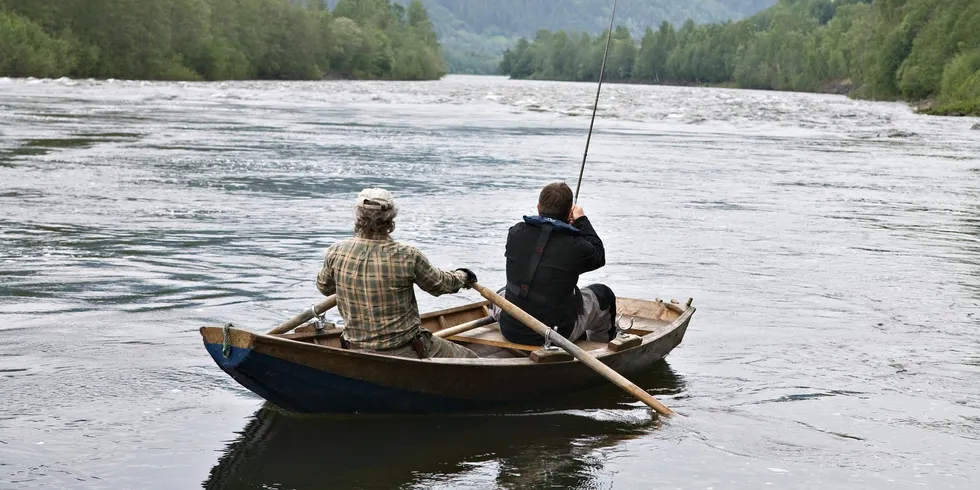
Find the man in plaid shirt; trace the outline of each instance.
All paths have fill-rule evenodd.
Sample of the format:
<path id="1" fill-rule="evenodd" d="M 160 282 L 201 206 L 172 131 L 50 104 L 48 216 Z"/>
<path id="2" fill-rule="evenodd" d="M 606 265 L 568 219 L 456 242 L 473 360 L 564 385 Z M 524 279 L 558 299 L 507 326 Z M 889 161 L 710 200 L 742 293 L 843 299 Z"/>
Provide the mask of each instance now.
<path id="1" fill-rule="evenodd" d="M 383 189 L 365 189 L 357 196 L 355 237 L 333 244 L 326 252 L 323 266 L 317 277 L 317 287 L 323 295 L 337 294 L 339 311 L 345 322 L 342 344 L 347 348 L 395 356 L 417 358 L 446 357 L 478 357 L 465 347 L 434 336 L 420 325 L 419 312 L 413 285 L 418 284 L 421 289 L 435 296 L 457 292 L 477 281 L 475 274 L 467 269 L 446 271 L 433 267 L 417 248 L 396 242 L 390 237 L 398 211 L 391 193 Z"/>

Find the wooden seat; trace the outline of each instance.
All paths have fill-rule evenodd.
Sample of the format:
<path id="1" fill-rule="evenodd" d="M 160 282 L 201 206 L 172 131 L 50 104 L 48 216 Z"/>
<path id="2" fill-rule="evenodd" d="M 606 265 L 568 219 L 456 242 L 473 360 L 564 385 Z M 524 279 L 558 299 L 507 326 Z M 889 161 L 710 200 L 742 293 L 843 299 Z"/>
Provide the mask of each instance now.
<path id="1" fill-rule="evenodd" d="M 464 343 L 472 343 L 530 352 L 539 350 L 542 346 L 512 343 L 504 338 L 499 329 L 497 322 L 489 325 L 477 328 L 448 338 L 448 340 Z M 606 348 L 607 343 L 592 342 L 585 340 L 581 340 L 574 343 L 585 350 L 596 350 Z"/>
<path id="2" fill-rule="evenodd" d="M 465 343 L 473 343 L 531 352 L 540 348 L 540 346 L 513 343 L 506 340 L 501 334 L 497 322 L 489 325 L 481 327 L 447 338 L 448 340 Z"/>

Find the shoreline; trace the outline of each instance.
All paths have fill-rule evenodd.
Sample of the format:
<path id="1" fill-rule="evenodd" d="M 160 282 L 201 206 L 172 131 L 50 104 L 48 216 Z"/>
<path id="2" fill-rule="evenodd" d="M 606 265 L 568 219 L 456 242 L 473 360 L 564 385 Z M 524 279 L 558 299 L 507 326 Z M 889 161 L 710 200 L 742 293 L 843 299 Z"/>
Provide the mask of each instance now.
<path id="1" fill-rule="evenodd" d="M 819 94 L 842 95 L 852 99 L 882 102 L 889 102 L 900 101 L 906 103 L 916 114 L 936 116 L 955 117 L 980 117 L 980 99 L 943 104 L 934 99 L 911 101 L 900 99 L 876 99 L 854 96 L 861 92 L 862 86 L 855 87 L 849 79 L 825 81 L 817 90 L 810 91 L 739 87 L 733 82 L 704 82 L 704 83 L 669 80 L 663 81 L 603 80 L 603 84 L 643 85 L 685 87 L 726 88 L 724 89 L 771 91 Z M 512 80 L 543 81 L 555 81 L 579 83 L 597 83 L 597 81 L 521 78 L 508 77 Z"/>
<path id="2" fill-rule="evenodd" d="M 0 80 L 35 81 L 55 81 L 64 80 L 78 82 L 137 82 L 202 84 L 207 83 L 242 82 L 355 82 L 428 82 L 442 80 L 447 76 L 456 74 L 448 73 L 437 78 L 419 79 L 369 78 L 355 78 L 338 75 L 334 76 L 325 76 L 316 79 L 304 78 L 283 79 L 277 78 L 242 78 L 207 80 L 203 79 L 131 78 L 105 77 L 106 78 L 90 77 L 79 78 L 66 76 L 60 77 L 23 77 L 0 74 Z"/>
<path id="3" fill-rule="evenodd" d="M 639 85 L 684 87 L 722 88 L 726 89 L 840 95 L 857 100 L 884 102 L 901 101 L 908 105 L 916 114 L 946 117 L 980 117 L 980 99 L 943 104 L 934 98 L 917 101 L 874 99 L 855 96 L 861 92 L 861 87 L 854 87 L 849 79 L 826 81 L 818 90 L 810 91 L 785 90 L 739 87 L 733 82 L 693 82 L 669 80 L 664 81 L 603 80 L 603 84 Z M 262 79 L 187 80 L 105 78 L 73 78 L 69 77 L 49 78 L 0 76 L 0 80 L 43 81 L 55 81 L 64 80 L 78 82 L 142 82 L 187 83 L 258 82 L 374 82 L 382 81 L 391 82 L 435 82 L 443 80 L 448 76 L 501 77 L 518 81 L 547 81 L 573 83 L 597 83 L 596 81 L 522 78 L 517 78 L 496 74 L 471 74 L 447 73 L 438 78 L 424 79 L 355 78 L 334 75 L 324 76 L 318 79 Z"/>

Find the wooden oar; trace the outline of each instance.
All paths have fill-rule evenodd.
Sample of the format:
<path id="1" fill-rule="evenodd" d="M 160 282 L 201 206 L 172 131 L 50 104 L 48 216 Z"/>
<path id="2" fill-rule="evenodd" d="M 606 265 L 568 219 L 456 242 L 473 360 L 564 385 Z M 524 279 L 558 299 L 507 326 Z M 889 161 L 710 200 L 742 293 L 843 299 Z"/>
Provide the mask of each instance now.
<path id="1" fill-rule="evenodd" d="M 314 313 L 311 309 L 307 309 L 302 313 L 283 323 L 268 332 L 267 335 L 283 334 L 288 332 L 294 328 L 301 325 L 314 317 Z M 323 301 L 313 306 L 316 311 L 317 316 L 334 307 L 337 303 L 337 295 L 335 294 L 328 297 Z"/>
<path id="2" fill-rule="evenodd" d="M 452 327 L 437 331 L 433 335 L 437 337 L 444 338 L 450 337 L 476 328 L 494 323 L 495 321 L 490 315 L 479 319 L 468 322 Z"/>
<path id="3" fill-rule="evenodd" d="M 548 338 L 553 342 L 586 365 L 664 416 L 673 416 L 675 412 L 658 401 L 648 393 L 582 349 L 499 295 L 483 286 L 474 282 L 471 287 L 476 290 L 485 298 L 513 317 L 517 319 L 543 337 Z"/>

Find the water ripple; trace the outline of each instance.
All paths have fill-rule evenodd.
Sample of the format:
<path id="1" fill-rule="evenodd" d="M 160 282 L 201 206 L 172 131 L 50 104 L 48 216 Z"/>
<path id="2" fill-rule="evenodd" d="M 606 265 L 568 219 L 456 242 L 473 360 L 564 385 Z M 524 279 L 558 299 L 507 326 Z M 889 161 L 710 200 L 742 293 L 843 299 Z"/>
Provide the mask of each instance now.
<path id="1" fill-rule="evenodd" d="M 0 393 L 0 487 L 170 488 L 304 485 L 404 487 L 632 487 L 652 480 L 665 487 L 903 487 L 974 488 L 980 451 L 979 331 L 980 305 L 980 144 L 966 119 L 915 116 L 904 104 L 857 101 L 837 96 L 680 87 L 605 85 L 580 200 L 606 244 L 609 263 L 581 280 L 608 283 L 622 297 L 693 299 L 698 311 L 682 345 L 640 385 L 688 417 L 664 423 L 615 387 L 552 403 L 460 417 L 297 419 L 257 411 L 263 402 L 220 371 L 203 351 L 197 328 L 229 321 L 253 330 L 267 329 L 321 298 L 313 283 L 326 246 L 351 234 L 353 197 L 364 186 L 389 186 L 400 203 L 396 238 L 419 247 L 441 268 L 471 267 L 487 285 L 504 282 L 503 246 L 509 226 L 533 210 L 538 191 L 547 181 L 577 179 L 594 85 L 510 80 L 493 77 L 451 77 L 435 83 L 355 82 L 248 82 L 195 83 L 0 79 Z M 480 299 L 465 291 L 437 298 L 418 294 L 422 310 L 446 307 Z"/>

